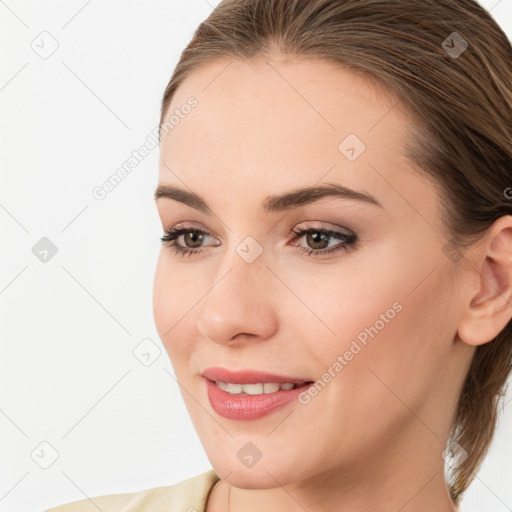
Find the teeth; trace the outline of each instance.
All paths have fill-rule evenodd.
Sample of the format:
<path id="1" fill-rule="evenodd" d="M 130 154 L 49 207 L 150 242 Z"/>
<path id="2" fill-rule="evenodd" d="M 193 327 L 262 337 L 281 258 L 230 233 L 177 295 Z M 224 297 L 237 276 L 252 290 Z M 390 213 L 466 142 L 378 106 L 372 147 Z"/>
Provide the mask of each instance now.
<path id="1" fill-rule="evenodd" d="M 264 383 L 263 385 L 263 389 L 264 393 L 272 393 L 280 390 L 280 385 L 276 383 Z"/>
<path id="2" fill-rule="evenodd" d="M 246 384 L 240 385 L 242 392 L 243 392 L 250 395 L 256 395 L 263 394 L 263 384 L 259 383 L 255 383 L 257 384 Z M 228 390 L 229 392 L 229 387 Z"/>
<path id="3" fill-rule="evenodd" d="M 301 384 L 285 383 L 280 384 L 278 383 L 267 383 L 245 384 L 237 384 L 220 381 L 215 381 L 216 385 L 221 389 L 231 394 L 239 394 L 256 395 L 272 393 L 282 390 L 291 390 L 300 385 Z"/>

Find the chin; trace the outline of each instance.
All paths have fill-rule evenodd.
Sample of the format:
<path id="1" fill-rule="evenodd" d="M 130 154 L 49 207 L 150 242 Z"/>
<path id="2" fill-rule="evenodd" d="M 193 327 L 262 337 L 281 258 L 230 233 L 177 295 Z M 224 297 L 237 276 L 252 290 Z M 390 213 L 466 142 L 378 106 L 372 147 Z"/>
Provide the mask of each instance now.
<path id="1" fill-rule="evenodd" d="M 287 485 L 298 478 L 296 471 L 288 467 L 284 467 L 282 463 L 276 462 L 276 464 L 264 463 L 262 459 L 253 466 L 244 468 L 242 463 L 237 459 L 235 463 L 231 460 L 211 464 L 217 474 L 222 478 L 226 478 L 229 484 L 242 489 L 270 489 L 280 485 Z"/>

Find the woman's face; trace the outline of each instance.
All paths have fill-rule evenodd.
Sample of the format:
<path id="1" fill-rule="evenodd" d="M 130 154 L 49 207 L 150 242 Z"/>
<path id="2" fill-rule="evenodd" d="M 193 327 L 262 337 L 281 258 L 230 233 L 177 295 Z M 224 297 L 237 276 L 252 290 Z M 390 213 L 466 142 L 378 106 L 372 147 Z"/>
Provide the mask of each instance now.
<path id="1" fill-rule="evenodd" d="M 172 129 L 162 138 L 159 184 L 183 191 L 177 194 L 163 189 L 156 202 L 164 231 L 185 228 L 185 232 L 162 247 L 156 270 L 153 301 L 156 326 L 172 362 L 188 411 L 215 471 L 238 488 L 268 488 L 303 480 L 325 484 L 335 474 L 347 484 L 350 478 L 372 481 L 383 471 L 411 475 L 411 468 L 425 483 L 443 468 L 442 452 L 461 383 L 471 356 L 469 347 L 456 339 L 459 304 L 455 301 L 454 258 L 441 231 L 438 209 L 439 199 L 431 182 L 417 174 L 399 146 L 410 127 L 397 102 L 367 85 L 349 71 L 322 60 L 289 59 L 265 63 L 220 60 L 196 70 L 179 86 L 166 116 L 173 114 Z M 268 386 L 231 387 L 225 392 L 209 381 L 224 378 L 207 370 L 216 367 L 235 372 L 260 372 L 282 376 L 284 381 L 317 382 L 297 390 L 274 392 L 277 377 L 254 376 L 254 380 Z M 324 192 L 296 194 L 302 188 L 321 187 Z M 225 377 L 240 385 L 241 374 Z"/>

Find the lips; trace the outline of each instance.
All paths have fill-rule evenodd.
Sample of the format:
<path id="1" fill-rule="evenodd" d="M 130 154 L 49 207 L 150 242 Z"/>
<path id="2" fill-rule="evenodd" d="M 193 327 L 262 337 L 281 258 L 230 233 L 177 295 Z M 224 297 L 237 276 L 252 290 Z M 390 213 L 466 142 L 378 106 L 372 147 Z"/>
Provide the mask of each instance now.
<path id="1" fill-rule="evenodd" d="M 202 374 L 205 380 L 207 394 L 213 410 L 222 417 L 233 420 L 252 420 L 260 418 L 269 414 L 280 408 L 297 401 L 299 395 L 313 383 L 310 379 L 301 377 L 275 374 L 251 370 L 231 371 L 218 367 L 206 369 Z"/>

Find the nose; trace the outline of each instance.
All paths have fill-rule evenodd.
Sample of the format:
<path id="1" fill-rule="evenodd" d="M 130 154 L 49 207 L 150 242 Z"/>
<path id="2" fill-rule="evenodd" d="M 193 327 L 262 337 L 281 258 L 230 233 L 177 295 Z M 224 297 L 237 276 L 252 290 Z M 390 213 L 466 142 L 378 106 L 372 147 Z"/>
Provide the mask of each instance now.
<path id="1" fill-rule="evenodd" d="M 233 250 L 233 254 L 225 259 L 203 301 L 197 324 L 199 331 L 208 339 L 221 345 L 234 345 L 250 340 L 261 340 L 268 339 L 277 329 L 277 319 L 275 297 L 277 280 L 271 271 L 267 268 L 262 254 L 255 261 L 248 263 Z"/>

